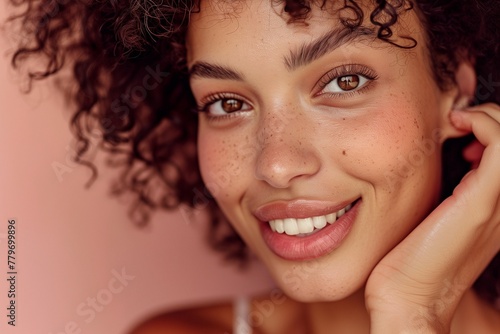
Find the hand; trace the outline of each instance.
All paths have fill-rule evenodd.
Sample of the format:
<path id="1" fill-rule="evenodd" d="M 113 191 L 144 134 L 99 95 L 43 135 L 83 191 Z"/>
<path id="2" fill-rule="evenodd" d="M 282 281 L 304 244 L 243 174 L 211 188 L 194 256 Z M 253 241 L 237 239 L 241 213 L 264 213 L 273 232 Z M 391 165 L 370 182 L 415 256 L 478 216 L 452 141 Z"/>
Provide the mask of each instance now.
<path id="1" fill-rule="evenodd" d="M 473 169 L 464 177 L 451 196 L 444 201 L 406 238 L 382 259 L 372 272 L 368 280 L 365 292 L 366 305 L 370 314 L 373 334 L 385 333 L 449 333 L 451 320 L 462 297 L 500 249 L 500 106 L 492 104 L 484 104 L 461 111 L 452 112 L 451 121 L 457 129 L 474 134 L 481 145 L 474 144 L 465 150 L 464 156 L 473 163 Z"/>

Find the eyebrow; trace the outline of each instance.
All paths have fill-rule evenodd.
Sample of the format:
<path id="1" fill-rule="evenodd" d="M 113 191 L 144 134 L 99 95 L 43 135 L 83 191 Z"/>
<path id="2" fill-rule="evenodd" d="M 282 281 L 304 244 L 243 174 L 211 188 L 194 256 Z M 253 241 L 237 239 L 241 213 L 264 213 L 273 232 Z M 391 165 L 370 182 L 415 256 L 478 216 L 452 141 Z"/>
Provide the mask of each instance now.
<path id="1" fill-rule="evenodd" d="M 295 51 L 291 50 L 289 56 L 284 58 L 285 65 L 288 71 L 293 71 L 300 67 L 304 66 L 325 55 L 326 54 L 331 52 L 343 45 L 357 41 L 363 41 L 370 40 L 376 37 L 374 30 L 366 27 L 361 27 L 354 29 L 346 27 L 346 28 L 335 29 L 321 37 L 310 42 L 304 44 Z"/>
<path id="2" fill-rule="evenodd" d="M 374 30 L 366 27 L 360 27 L 355 29 L 348 28 L 336 29 L 308 43 L 303 45 L 294 51 L 290 51 L 290 55 L 284 58 L 285 65 L 288 71 L 292 71 L 308 64 L 343 45 L 357 41 L 364 41 L 375 37 Z M 202 78 L 244 81 L 244 76 L 237 71 L 229 67 L 202 61 L 196 61 L 188 72 L 191 79 L 197 77 Z"/>
<path id="3" fill-rule="evenodd" d="M 230 80 L 243 81 L 244 77 L 243 75 L 234 70 L 229 67 L 213 64 L 205 62 L 195 62 L 189 71 L 189 77 L 191 78 L 198 77 L 202 78 L 223 79 Z"/>

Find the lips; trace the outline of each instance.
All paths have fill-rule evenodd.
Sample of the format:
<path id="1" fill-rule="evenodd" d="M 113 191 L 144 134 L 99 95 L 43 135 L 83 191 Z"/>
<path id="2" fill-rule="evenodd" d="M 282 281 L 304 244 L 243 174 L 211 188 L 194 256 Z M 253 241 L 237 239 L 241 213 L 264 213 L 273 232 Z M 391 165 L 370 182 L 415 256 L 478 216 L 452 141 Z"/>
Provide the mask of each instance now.
<path id="1" fill-rule="evenodd" d="M 270 249 L 277 255 L 288 260 L 304 260 L 316 258 L 327 254 L 340 246 L 353 225 L 362 201 L 359 198 L 353 201 L 346 201 L 335 205 L 330 202 L 299 200 L 288 202 L 275 202 L 258 208 L 254 213 L 261 223 L 261 230 L 264 240 Z"/>

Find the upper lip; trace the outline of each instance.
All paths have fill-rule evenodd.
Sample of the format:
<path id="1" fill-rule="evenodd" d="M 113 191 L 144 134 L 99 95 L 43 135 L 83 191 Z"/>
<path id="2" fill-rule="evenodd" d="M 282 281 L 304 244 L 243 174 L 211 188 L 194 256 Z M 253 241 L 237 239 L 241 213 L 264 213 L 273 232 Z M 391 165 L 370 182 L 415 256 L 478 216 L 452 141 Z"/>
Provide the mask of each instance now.
<path id="1" fill-rule="evenodd" d="M 306 218 L 325 215 L 338 211 L 354 201 L 355 200 L 347 200 L 340 202 L 336 202 L 313 200 L 298 199 L 290 201 L 276 201 L 262 205 L 255 209 L 253 213 L 258 220 L 264 222 L 277 219 L 296 218 Z"/>

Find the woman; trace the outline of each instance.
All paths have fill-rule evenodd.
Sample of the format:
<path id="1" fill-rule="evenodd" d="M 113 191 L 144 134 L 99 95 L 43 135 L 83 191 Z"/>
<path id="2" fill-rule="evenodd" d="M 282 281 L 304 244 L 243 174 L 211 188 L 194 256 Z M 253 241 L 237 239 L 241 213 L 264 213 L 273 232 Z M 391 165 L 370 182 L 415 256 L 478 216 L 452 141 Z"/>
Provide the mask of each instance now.
<path id="1" fill-rule="evenodd" d="M 144 222 L 149 211 L 159 206 L 173 208 L 183 204 L 212 213 L 211 242 L 233 258 L 244 258 L 246 250 L 223 222 L 225 218 L 263 262 L 287 297 L 274 293 L 254 301 L 253 308 L 240 314 L 229 305 L 211 306 L 162 315 L 139 326 L 133 333 L 186 333 L 235 331 L 252 333 L 497 333 L 500 328 L 500 315 L 492 305 L 497 296 L 498 260 L 492 260 L 500 249 L 500 160 L 500 107 L 489 102 L 498 102 L 498 22 L 499 2 L 375 1 L 237 1 L 203 0 L 199 3 L 138 1 L 23 1 L 31 6 L 20 16 L 32 37 L 14 56 L 15 65 L 33 54 L 48 56 L 47 67 L 31 76 L 40 79 L 59 71 L 65 60 L 73 60 L 77 110 L 72 122 L 80 142 L 79 159 L 83 163 L 91 129 L 98 128 L 105 148 L 125 166 L 117 193 L 131 190 L 139 196 L 133 212 Z M 476 139 L 463 154 L 472 164 L 473 170 L 464 177 L 455 154 L 442 160 L 446 140 L 472 134 Z M 451 143 L 451 151 L 470 143 L 470 139 Z M 481 274 L 474 290 L 470 288 Z"/>

